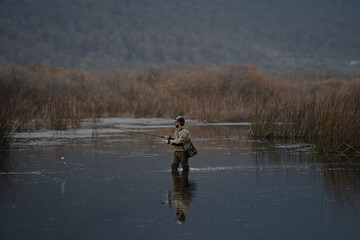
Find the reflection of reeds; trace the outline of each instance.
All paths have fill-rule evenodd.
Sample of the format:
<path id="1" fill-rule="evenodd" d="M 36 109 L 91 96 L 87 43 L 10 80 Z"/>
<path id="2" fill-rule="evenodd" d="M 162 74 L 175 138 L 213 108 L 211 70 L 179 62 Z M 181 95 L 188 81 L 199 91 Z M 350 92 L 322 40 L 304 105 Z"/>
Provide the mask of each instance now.
<path id="1" fill-rule="evenodd" d="M 88 117 L 126 116 L 139 117 L 165 117 L 183 115 L 187 118 L 194 118 L 205 122 L 220 121 L 237 121 L 252 120 L 252 135 L 257 136 L 275 138 L 283 137 L 290 138 L 300 138 L 316 142 L 322 152 L 360 151 L 359 110 L 360 79 L 347 80 L 341 77 L 334 78 L 308 75 L 281 78 L 264 74 L 250 66 L 233 66 L 221 67 L 200 65 L 182 70 L 165 69 L 155 66 L 143 71 L 121 69 L 105 72 L 92 72 L 65 70 L 61 68 L 16 67 L 0 66 L 0 85 L 3 99 L 18 99 L 18 106 L 26 106 L 36 120 L 37 126 L 55 129 L 64 129 L 78 126 L 81 118 Z M 23 115 L 18 110 L 17 114 Z"/>
<path id="2" fill-rule="evenodd" d="M 359 167 L 358 160 L 342 159 L 332 159 L 328 160 L 326 165 L 324 165 L 323 174 L 325 185 L 327 189 L 329 196 L 342 206 L 346 204 L 352 206 L 356 200 L 360 197 L 360 192 L 358 187 L 360 183 Z"/>

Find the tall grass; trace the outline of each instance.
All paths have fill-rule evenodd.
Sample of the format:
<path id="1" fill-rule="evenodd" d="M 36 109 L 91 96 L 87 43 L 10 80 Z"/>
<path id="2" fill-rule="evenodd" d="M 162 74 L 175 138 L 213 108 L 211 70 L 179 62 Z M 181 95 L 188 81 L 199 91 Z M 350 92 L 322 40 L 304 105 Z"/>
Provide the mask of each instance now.
<path id="1" fill-rule="evenodd" d="M 34 118 L 38 119 L 43 127 L 58 129 L 63 129 L 78 125 L 81 118 L 97 116 L 163 117 L 184 114 L 190 118 L 194 118 L 204 121 L 235 121 L 248 119 L 251 111 L 251 105 L 254 93 L 269 97 L 274 94 L 270 84 L 274 78 L 262 73 L 250 66 L 231 66 L 227 67 L 205 66 L 194 66 L 184 70 L 165 69 L 155 66 L 143 71 L 139 71 L 127 69 L 119 69 L 111 71 L 90 73 L 84 71 L 66 70 L 58 68 L 18 67 L 0 66 L 0 81 L 4 90 L 17 89 L 15 95 L 23 102 L 30 104 L 34 114 Z"/>
<path id="2" fill-rule="evenodd" d="M 9 148 L 13 141 L 13 137 L 16 132 L 23 128 L 30 119 L 30 115 L 29 114 L 24 107 L 20 105 L 18 99 L 1 99 L 0 104 L 0 148 Z"/>
<path id="3" fill-rule="evenodd" d="M 221 121 L 252 121 L 251 131 L 253 136 L 273 138 L 301 138 L 315 143 L 323 153 L 340 152 L 356 152 L 360 150 L 359 108 L 360 80 L 342 76 L 318 75 L 269 76 L 248 65 L 234 65 L 221 67 L 209 65 L 198 65 L 185 68 L 181 70 L 173 69 L 165 69 L 155 65 L 144 70 L 126 69 L 116 69 L 104 72 L 86 72 L 82 70 L 67 70 L 60 68 L 0 66 L 0 91 L 3 104 L 1 107 L 2 121 L 9 121 L 6 130 L 1 130 L 4 136 L 10 136 L 19 129 L 43 127 L 60 130 L 78 126 L 83 118 L 122 116 L 141 117 L 167 117 L 180 115 L 206 122 Z M 30 115 L 33 121 L 23 121 Z"/>
<path id="4" fill-rule="evenodd" d="M 276 104 L 268 104 L 255 108 L 252 127 L 251 128 L 254 136 L 262 137 L 277 138 L 287 137 L 288 138 L 301 138 L 316 143 L 319 150 L 324 153 L 359 153 L 360 147 L 360 79 L 345 80 L 331 80 L 314 84 L 304 93 L 293 95 L 283 94 L 275 100 Z"/>

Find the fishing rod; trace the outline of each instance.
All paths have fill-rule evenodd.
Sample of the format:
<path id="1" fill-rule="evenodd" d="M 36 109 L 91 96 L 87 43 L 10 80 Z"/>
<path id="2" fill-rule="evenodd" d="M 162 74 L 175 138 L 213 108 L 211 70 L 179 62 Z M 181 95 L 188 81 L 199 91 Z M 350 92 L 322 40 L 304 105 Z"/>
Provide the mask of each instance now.
<path id="1" fill-rule="evenodd" d="M 165 136 L 158 135 L 154 134 L 146 133 L 132 130 L 124 128 L 116 127 L 111 127 L 111 129 L 115 129 L 129 132 L 139 134 L 151 136 L 163 138 L 165 138 Z"/>

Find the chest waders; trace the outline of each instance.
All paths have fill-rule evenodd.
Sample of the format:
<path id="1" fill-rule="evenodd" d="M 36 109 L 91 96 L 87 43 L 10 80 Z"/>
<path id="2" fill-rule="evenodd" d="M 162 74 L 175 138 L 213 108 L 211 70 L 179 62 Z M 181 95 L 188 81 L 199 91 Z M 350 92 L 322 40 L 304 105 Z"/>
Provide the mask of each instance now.
<path id="1" fill-rule="evenodd" d="M 188 158 L 184 153 L 183 151 L 175 150 L 173 154 L 172 165 L 171 164 L 172 171 L 177 171 L 180 164 L 181 164 L 183 170 L 188 171 L 189 169 Z M 179 132 L 177 132 L 177 138 L 179 138 Z"/>
<path id="2" fill-rule="evenodd" d="M 183 170 L 187 171 L 188 169 L 189 171 L 188 156 L 187 158 L 183 151 L 174 151 L 173 156 L 172 162 L 172 166 L 171 167 L 173 171 L 177 171 L 178 168 L 181 163 L 181 165 Z"/>

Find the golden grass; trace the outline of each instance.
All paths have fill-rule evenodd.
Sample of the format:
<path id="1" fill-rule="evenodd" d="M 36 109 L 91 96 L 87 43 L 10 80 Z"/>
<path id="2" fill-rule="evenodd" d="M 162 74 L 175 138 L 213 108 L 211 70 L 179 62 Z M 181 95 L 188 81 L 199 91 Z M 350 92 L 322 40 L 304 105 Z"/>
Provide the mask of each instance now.
<path id="1" fill-rule="evenodd" d="M 332 79 L 331 80 L 312 84 L 305 93 L 290 95 L 286 95 L 286 97 L 277 97 L 274 104 L 268 104 L 255 108 L 252 128 L 253 136 L 273 138 L 283 137 L 294 138 L 301 138 L 316 143 L 319 150 L 324 153 L 346 153 L 350 152 L 359 153 L 360 145 L 360 79 L 345 80 L 341 79 L 336 80 Z"/>
<path id="2" fill-rule="evenodd" d="M 0 102 L 0 149 L 9 147 L 13 141 L 13 137 L 15 133 L 23 128 L 30 119 L 30 114 L 27 110 L 25 105 L 24 105 L 17 99 L 12 98 L 6 99 L 2 98 Z"/>
<path id="3" fill-rule="evenodd" d="M 66 129 L 70 127 L 78 127 L 82 118 L 117 116 L 148 117 L 170 117 L 180 115 L 206 122 L 223 121 L 252 121 L 251 131 L 253 136 L 273 138 L 301 138 L 315 143 L 323 153 L 342 152 L 355 152 L 360 150 L 360 108 L 359 104 L 360 90 L 360 79 L 317 75 L 269 76 L 248 65 L 234 65 L 222 67 L 207 65 L 199 65 L 180 70 L 166 69 L 156 66 L 141 71 L 132 69 L 117 69 L 105 72 L 88 72 L 81 70 L 66 70 L 62 68 L 52 68 L 0 66 L 0 89 L 2 104 L 2 122 L 6 121 L 20 123 L 20 127 L 9 126 L 10 134 L 19 129 L 44 127 L 54 129 Z M 30 114 L 34 121 L 24 121 Z M 12 113 L 11 117 L 5 113 Z M 1 130 L 7 135 L 6 130 Z"/>

